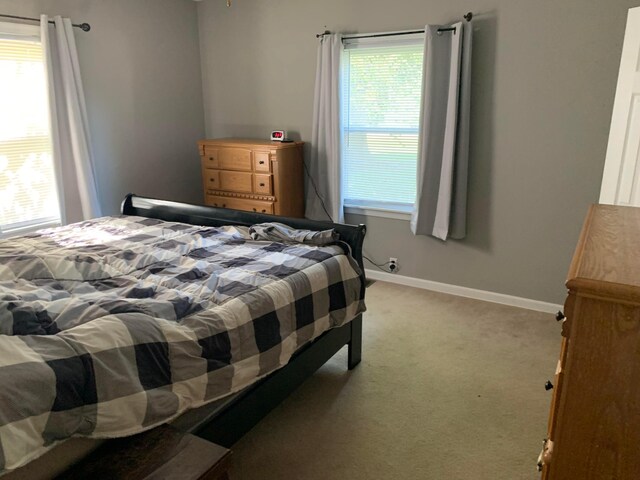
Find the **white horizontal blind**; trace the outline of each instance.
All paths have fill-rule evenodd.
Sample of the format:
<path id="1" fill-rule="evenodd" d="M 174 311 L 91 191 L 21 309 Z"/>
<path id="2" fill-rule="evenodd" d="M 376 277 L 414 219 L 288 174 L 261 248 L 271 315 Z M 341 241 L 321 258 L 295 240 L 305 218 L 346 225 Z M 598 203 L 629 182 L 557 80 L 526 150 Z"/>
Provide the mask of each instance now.
<path id="1" fill-rule="evenodd" d="M 30 38 L 2 37 L 0 33 L 0 229 L 5 232 L 40 224 L 60 222 L 60 215 L 52 159 L 47 92 L 42 47 L 38 40 Z"/>
<path id="2" fill-rule="evenodd" d="M 416 179 L 419 123 L 422 83 L 423 42 L 383 42 L 377 40 L 370 45 L 363 44 L 351 45 L 344 53 L 342 84 L 342 152 L 345 204 L 349 205 L 402 210 L 414 204 L 416 196 Z"/>

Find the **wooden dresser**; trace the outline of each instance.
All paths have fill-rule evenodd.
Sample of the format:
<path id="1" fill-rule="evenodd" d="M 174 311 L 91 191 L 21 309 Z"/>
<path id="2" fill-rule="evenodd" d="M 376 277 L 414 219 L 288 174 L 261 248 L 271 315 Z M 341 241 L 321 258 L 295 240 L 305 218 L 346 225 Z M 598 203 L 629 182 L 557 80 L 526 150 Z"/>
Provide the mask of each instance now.
<path id="1" fill-rule="evenodd" d="M 542 476 L 543 480 L 640 480 L 640 208 L 594 205 L 589 210 L 570 269 L 567 282 L 569 293 L 565 305 L 561 350 L 554 385 L 548 383 L 547 388 L 554 388 L 549 424 L 549 432 L 542 456 L 544 463 Z"/>
<path id="2" fill-rule="evenodd" d="M 200 140 L 198 144 L 201 157 L 205 204 L 210 206 L 296 217 L 304 217 L 302 142 L 285 143 L 257 140 L 235 139 L 216 139 L 214 140 Z"/>

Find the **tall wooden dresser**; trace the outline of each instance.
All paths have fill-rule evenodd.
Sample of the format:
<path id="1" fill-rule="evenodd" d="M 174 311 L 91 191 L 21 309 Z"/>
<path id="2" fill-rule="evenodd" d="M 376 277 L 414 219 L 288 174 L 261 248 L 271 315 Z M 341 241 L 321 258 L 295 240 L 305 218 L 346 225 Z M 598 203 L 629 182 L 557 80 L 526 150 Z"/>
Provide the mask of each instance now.
<path id="1" fill-rule="evenodd" d="M 549 433 L 542 455 L 544 480 L 640 480 L 640 208 L 594 205 L 589 210 L 570 269 L 567 282 L 569 293 L 565 305 L 562 345 L 554 385 L 548 382 L 547 388 L 554 388 L 549 423 Z"/>
<path id="2" fill-rule="evenodd" d="M 296 217 L 304 217 L 303 180 L 303 142 L 284 143 L 258 140 L 234 139 L 199 140 L 198 145 L 201 158 L 205 203 L 210 206 Z"/>

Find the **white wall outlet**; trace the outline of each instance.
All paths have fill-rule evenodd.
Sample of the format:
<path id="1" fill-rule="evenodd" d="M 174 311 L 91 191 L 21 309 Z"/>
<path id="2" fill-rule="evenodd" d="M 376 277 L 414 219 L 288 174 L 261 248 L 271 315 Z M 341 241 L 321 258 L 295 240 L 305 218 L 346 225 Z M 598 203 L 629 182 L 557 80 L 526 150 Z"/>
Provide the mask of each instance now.
<path id="1" fill-rule="evenodd" d="M 396 273 L 398 269 L 398 262 L 397 258 L 393 257 L 391 257 L 390 256 L 388 265 L 390 273 Z"/>

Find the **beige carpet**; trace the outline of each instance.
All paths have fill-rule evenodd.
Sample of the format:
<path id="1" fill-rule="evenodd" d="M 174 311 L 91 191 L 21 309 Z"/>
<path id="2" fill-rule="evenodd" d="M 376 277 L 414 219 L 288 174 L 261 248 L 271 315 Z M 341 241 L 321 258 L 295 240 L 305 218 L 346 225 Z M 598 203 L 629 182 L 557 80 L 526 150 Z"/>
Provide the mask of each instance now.
<path id="1" fill-rule="evenodd" d="M 367 291 L 368 312 L 364 316 L 363 361 L 353 372 L 346 370 L 346 348 L 338 354 L 259 424 L 234 447 L 234 480 L 300 479 L 372 479 L 499 480 L 540 479 L 534 466 L 544 438 L 551 393 L 544 390 L 545 381 L 553 377 L 560 346 L 560 327 L 552 315 L 378 282 Z"/>

